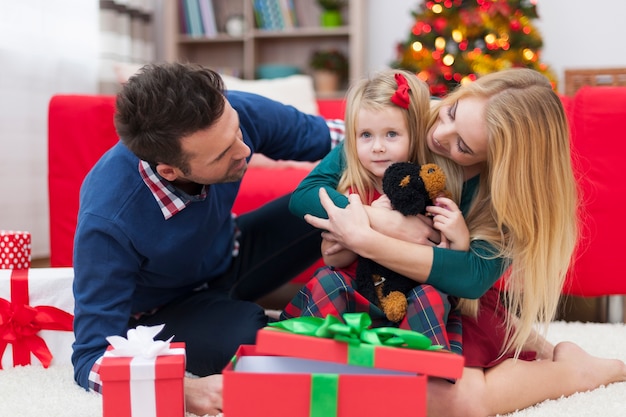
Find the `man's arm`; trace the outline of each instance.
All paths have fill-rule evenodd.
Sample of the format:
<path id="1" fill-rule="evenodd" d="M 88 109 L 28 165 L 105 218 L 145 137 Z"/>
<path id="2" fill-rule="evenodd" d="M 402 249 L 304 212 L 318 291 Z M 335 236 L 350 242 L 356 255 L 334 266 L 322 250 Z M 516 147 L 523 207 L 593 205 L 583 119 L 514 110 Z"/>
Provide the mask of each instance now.
<path id="1" fill-rule="evenodd" d="M 106 337 L 114 335 L 125 335 L 132 307 L 132 297 L 135 286 L 135 265 L 139 265 L 139 261 L 132 256 L 122 243 L 124 235 L 117 227 L 96 216 L 83 215 L 79 220 L 76 232 L 74 256 L 74 269 L 75 275 L 73 287 L 75 302 L 74 332 L 75 336 L 72 359 L 76 381 L 86 389 L 90 388 L 89 379 L 97 359 L 103 355 L 108 345 Z"/>
<path id="2" fill-rule="evenodd" d="M 239 115 L 240 125 L 245 141 L 251 148 L 254 153 L 261 153 L 274 160 L 315 161 L 321 160 L 331 149 L 332 145 L 330 130 L 323 117 L 304 113 L 291 106 L 286 105 L 259 95 L 235 91 L 231 91 L 226 94 L 229 102 Z"/>

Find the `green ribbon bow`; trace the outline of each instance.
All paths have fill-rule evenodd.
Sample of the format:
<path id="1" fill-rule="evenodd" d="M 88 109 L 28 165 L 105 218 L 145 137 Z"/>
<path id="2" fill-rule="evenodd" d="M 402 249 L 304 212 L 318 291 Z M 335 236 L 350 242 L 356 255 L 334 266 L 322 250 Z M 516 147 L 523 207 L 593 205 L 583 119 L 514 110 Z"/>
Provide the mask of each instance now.
<path id="1" fill-rule="evenodd" d="M 273 327 L 288 331 L 295 334 L 333 339 L 345 342 L 353 346 L 361 345 L 386 346 L 422 350 L 439 350 L 443 347 L 439 345 L 433 345 L 430 339 L 419 332 L 391 327 L 369 328 L 373 322 L 367 313 L 346 313 L 342 315 L 345 323 L 335 316 L 329 315 L 324 318 L 308 316 L 289 319 L 268 324 Z"/>
<path id="2" fill-rule="evenodd" d="M 431 340 L 423 334 L 413 331 L 395 328 L 385 327 L 370 329 L 372 321 L 368 313 L 346 313 L 342 315 L 345 323 L 335 316 L 329 315 L 324 318 L 316 317 L 299 317 L 272 323 L 269 326 L 300 335 L 334 339 L 348 344 L 348 364 L 367 367 L 373 367 L 375 362 L 375 346 L 386 346 L 422 350 L 441 350 L 442 346 L 432 344 Z M 337 417 L 339 383 L 337 374 L 315 374 L 311 374 L 310 417 Z"/>

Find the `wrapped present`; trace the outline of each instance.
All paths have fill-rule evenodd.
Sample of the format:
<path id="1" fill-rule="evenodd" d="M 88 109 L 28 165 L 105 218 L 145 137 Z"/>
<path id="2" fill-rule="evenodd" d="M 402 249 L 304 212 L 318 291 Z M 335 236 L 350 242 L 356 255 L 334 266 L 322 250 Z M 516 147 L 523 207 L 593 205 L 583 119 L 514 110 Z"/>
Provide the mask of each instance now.
<path id="1" fill-rule="evenodd" d="M 170 343 L 171 339 L 166 342 L 153 339 L 163 329 L 162 325 L 150 327 L 139 326 L 135 329 L 130 329 L 126 338 L 114 336 L 107 338 L 111 345 L 105 354 L 99 371 L 102 382 L 103 408 L 103 417 L 185 417 L 184 388 L 185 362 L 185 343 Z"/>
<path id="2" fill-rule="evenodd" d="M 31 236 L 29 232 L 19 231 L 12 231 L 0 230 L 0 269 L 27 269 L 30 267 L 31 255 Z"/>
<path id="3" fill-rule="evenodd" d="M 74 340 L 73 327 L 73 316 L 74 302 L 72 290 L 73 268 L 36 268 L 34 269 L 0 269 L 0 368 L 41 363 L 45 368 L 52 364 L 67 365 L 71 364 L 72 344 Z"/>
<path id="4" fill-rule="evenodd" d="M 345 323 L 330 315 L 326 318 L 304 317 L 273 323 L 274 327 L 262 328 L 257 335 L 256 345 L 243 345 L 224 371 L 223 406 L 224 414 L 230 417 L 270 417 L 280 415 L 299 417 L 354 417 L 366 415 L 401 415 L 426 416 L 426 385 L 429 376 L 453 379 L 462 376 L 464 357 L 443 350 L 437 346 L 432 346 L 430 339 L 419 333 L 395 328 L 370 329 L 371 319 L 364 313 L 344 314 Z M 277 396 L 281 397 L 276 401 L 267 400 Z M 380 402 L 371 399 L 380 398 Z"/>

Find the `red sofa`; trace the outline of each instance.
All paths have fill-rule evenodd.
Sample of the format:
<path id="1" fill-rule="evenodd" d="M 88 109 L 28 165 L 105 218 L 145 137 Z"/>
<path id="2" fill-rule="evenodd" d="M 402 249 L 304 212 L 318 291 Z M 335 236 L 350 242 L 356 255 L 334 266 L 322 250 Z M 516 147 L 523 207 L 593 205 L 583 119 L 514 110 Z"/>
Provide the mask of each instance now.
<path id="1" fill-rule="evenodd" d="M 626 176 L 625 172 L 626 136 L 626 87 L 600 86 L 585 86 L 578 90 L 574 96 L 563 98 L 568 115 L 572 138 L 572 158 L 579 184 L 582 200 L 581 211 L 581 238 L 578 251 L 564 291 L 569 294 L 579 296 L 626 295 L 626 278 L 622 272 L 625 245 L 622 240 L 626 234 L 626 217 L 623 213 L 626 202 Z"/>
<path id="2" fill-rule="evenodd" d="M 573 97 L 563 97 L 572 131 L 572 146 L 583 197 L 583 238 L 577 258 L 565 289 L 568 294 L 583 296 L 595 296 L 626 293 L 626 279 L 616 273 L 622 267 L 623 247 L 621 240 L 626 234 L 626 217 L 621 213 L 626 204 L 626 178 L 622 166 L 626 148 L 624 121 L 626 114 L 626 87 L 584 87 Z M 79 187 L 85 175 L 98 158 L 118 140 L 113 125 L 114 96 L 101 96 L 59 95 L 51 99 L 49 109 L 49 177 L 51 266 L 71 266 L 74 229 L 76 224 Z M 233 211 L 242 213 L 254 208 L 270 199 L 291 191 L 308 172 L 306 168 L 285 168 L 278 170 L 273 168 L 251 167 L 245 177 Z M 320 100 L 319 105 L 320 113 L 329 118 L 343 118 L 343 100 Z M 294 280 L 300 283 L 305 282 L 319 263 Z"/>
<path id="3" fill-rule="evenodd" d="M 50 263 L 52 267 L 72 266 L 73 241 L 78 209 L 78 199 L 80 186 L 87 173 L 104 152 L 116 143 L 118 139 L 113 124 L 114 104 L 115 96 L 85 95 L 56 95 L 51 98 L 49 105 L 48 131 L 49 193 L 50 235 Z M 251 166 L 245 176 L 233 209 L 234 213 L 244 213 L 293 190 L 309 171 L 306 165 L 293 167 L 286 164 L 279 165 L 275 168 L 260 166 Z M 339 99 L 318 100 L 319 113 L 327 118 L 343 118 L 343 100 Z M 322 265 L 321 260 L 292 281 L 301 284 L 309 279 L 316 268 Z"/>

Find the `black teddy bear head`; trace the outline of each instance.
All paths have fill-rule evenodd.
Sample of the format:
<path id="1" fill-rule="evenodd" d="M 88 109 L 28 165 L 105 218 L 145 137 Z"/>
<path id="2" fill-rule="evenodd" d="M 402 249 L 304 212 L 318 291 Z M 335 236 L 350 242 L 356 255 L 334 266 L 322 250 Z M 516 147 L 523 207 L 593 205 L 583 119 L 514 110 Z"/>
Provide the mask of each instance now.
<path id="1" fill-rule="evenodd" d="M 400 162 L 393 164 L 387 168 L 384 175 L 382 184 L 384 193 L 388 196 L 394 209 L 405 215 L 411 215 L 424 214 L 426 206 L 433 204 L 433 199 L 440 194 L 447 194 L 445 190 L 446 179 L 445 174 L 441 168 L 437 165 L 432 163 L 421 165 L 408 162 Z"/>

